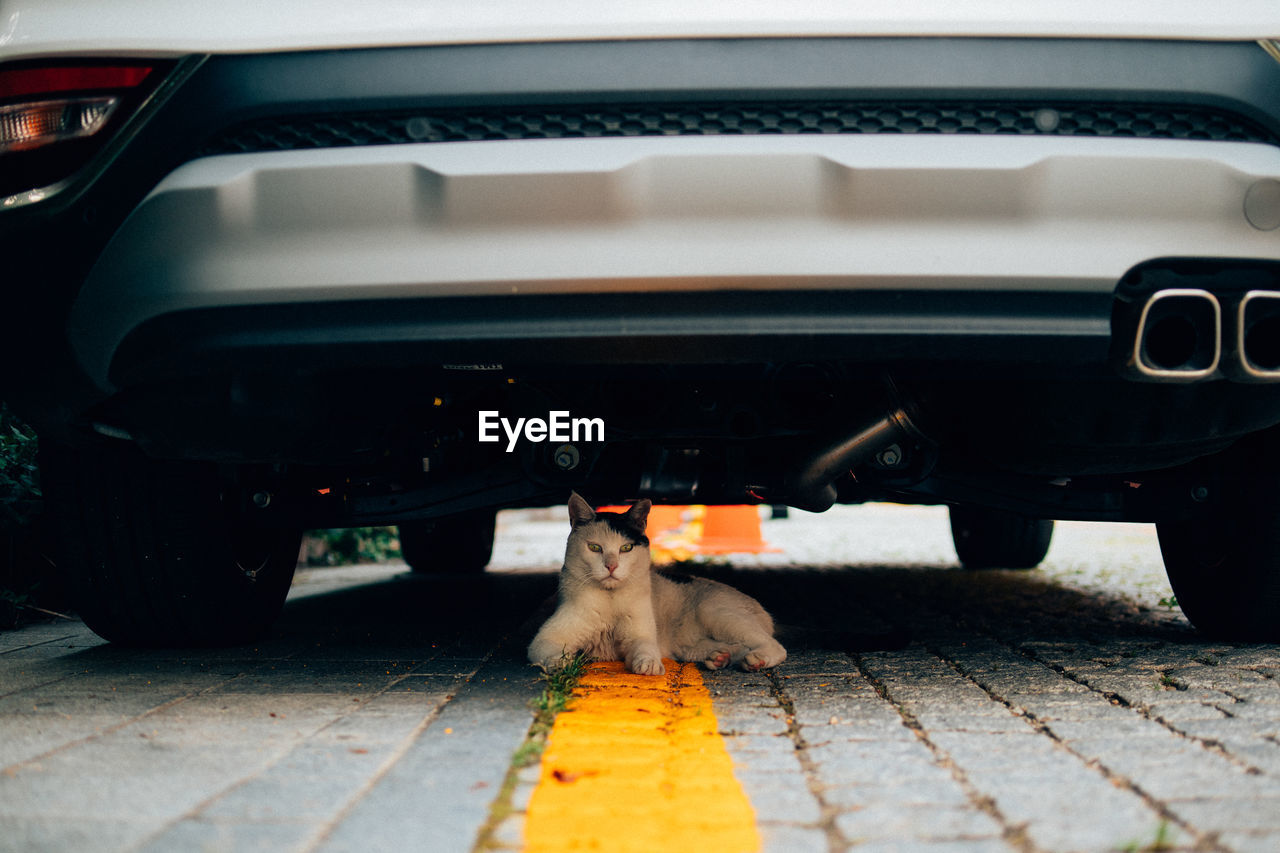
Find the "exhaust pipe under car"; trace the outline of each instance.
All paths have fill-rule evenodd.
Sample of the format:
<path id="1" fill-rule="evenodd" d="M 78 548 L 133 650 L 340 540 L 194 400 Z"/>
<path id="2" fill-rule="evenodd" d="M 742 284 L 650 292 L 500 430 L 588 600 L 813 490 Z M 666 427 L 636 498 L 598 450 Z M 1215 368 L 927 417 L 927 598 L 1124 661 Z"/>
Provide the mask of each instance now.
<path id="1" fill-rule="evenodd" d="M 786 498 L 789 505 L 811 512 L 824 512 L 836 502 L 838 493 L 835 483 L 837 479 L 859 465 L 871 460 L 875 455 L 894 444 L 923 439 L 923 435 L 905 408 L 899 407 L 880 418 L 868 422 L 854 432 L 839 437 L 808 456 L 788 479 L 786 485 Z"/>
<path id="2" fill-rule="evenodd" d="M 1222 309 L 1218 298 L 1210 291 L 1194 288 L 1170 288 L 1154 292 L 1142 306 L 1126 366 L 1136 377 L 1150 381 L 1173 382 L 1194 382 L 1217 376 L 1222 355 Z M 1276 315 L 1280 319 L 1280 305 Z M 1280 368 L 1280 359 L 1274 367 Z"/>
<path id="3" fill-rule="evenodd" d="M 1262 382 L 1280 381 L 1280 291 L 1251 290 L 1240 299 L 1236 313 L 1234 378 L 1244 381 Z"/>

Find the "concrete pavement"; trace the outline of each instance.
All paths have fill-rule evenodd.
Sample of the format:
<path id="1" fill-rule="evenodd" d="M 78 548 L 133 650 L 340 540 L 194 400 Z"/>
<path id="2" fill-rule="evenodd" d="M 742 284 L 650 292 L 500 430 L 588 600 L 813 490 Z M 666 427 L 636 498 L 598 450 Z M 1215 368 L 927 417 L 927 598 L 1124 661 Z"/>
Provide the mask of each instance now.
<path id="1" fill-rule="evenodd" d="M 1149 527 L 1061 524 L 1044 570 L 969 574 L 953 568 L 944 512 L 923 508 L 858 507 L 764 523 L 765 538 L 783 551 L 706 569 L 758 596 L 791 631 L 788 662 L 769 673 L 706 672 L 718 723 L 769 851 L 1040 851 L 1152 849 L 1275 851 L 1280 844 L 1280 648 L 1203 642 L 1171 607 Z M 534 773 L 523 771 L 513 792 L 502 790 L 507 769 L 533 718 L 526 702 L 539 690 L 534 672 L 523 663 L 523 645 L 546 610 L 567 527 L 559 512 L 504 515 L 493 567 L 482 579 L 411 577 L 394 566 L 303 573 L 277 632 L 257 648 L 183 653 L 135 652 L 105 646 L 79 624 L 51 623 L 0 635 L 0 850 L 471 850 L 496 801 L 511 813 L 493 826 L 492 845 L 518 847 Z"/>

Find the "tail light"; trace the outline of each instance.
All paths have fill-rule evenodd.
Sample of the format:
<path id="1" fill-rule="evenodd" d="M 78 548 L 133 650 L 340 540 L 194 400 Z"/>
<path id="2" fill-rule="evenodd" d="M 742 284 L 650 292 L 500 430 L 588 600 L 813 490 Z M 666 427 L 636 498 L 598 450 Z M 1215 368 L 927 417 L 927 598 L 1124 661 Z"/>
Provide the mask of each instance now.
<path id="1" fill-rule="evenodd" d="M 0 210 L 42 200 L 83 168 L 148 97 L 162 78 L 165 67 L 159 63 L 79 61 L 0 67 Z"/>

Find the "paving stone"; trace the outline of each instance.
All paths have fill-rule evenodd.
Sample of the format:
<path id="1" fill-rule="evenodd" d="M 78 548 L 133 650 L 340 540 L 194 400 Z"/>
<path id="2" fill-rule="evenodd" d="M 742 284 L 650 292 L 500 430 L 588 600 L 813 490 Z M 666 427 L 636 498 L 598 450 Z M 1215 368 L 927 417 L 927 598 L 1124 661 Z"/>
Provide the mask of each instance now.
<path id="1" fill-rule="evenodd" d="M 1273 853 L 1280 848 L 1280 832 L 1257 832 L 1253 833 L 1245 832 L 1230 831 L 1219 834 L 1218 839 L 1219 843 L 1234 853 Z"/>
<path id="2" fill-rule="evenodd" d="M 839 814 L 836 819 L 837 828 L 845 838 L 856 844 L 870 840 L 911 838 L 916 839 L 976 839 L 998 837 L 1002 830 L 998 822 L 987 814 L 968 807 L 925 805 L 908 805 L 892 803 L 877 803 Z"/>
<path id="3" fill-rule="evenodd" d="M 807 752 L 813 763 L 820 783 L 825 786 L 862 785 L 891 785 L 937 778 L 939 768 L 930 752 L 924 749 L 917 752 L 892 753 L 883 749 L 872 751 L 856 751 L 846 748 L 852 744 L 833 744 Z"/>
<path id="4" fill-rule="evenodd" d="M 784 775 L 774 772 L 758 772 L 735 767 L 735 775 L 754 810 L 758 821 L 798 824 L 815 824 L 821 819 L 821 805 L 809 789 L 803 776 L 795 773 Z"/>
<path id="5" fill-rule="evenodd" d="M 1138 747 L 1155 750 L 1162 744 L 1176 744 L 1183 740 L 1165 726 L 1128 709 L 1113 712 L 1096 719 L 1074 720 L 1057 720 L 1045 724 L 1057 737 L 1069 743 L 1079 739 L 1104 737 L 1129 739 L 1141 742 Z"/>
<path id="6" fill-rule="evenodd" d="M 1244 763 L 1250 767 L 1261 771 L 1280 783 L 1280 750 L 1271 740 L 1263 740 L 1228 737 L 1221 741 L 1223 747 L 1229 756 Z"/>
<path id="7" fill-rule="evenodd" d="M 529 668 L 514 661 L 487 663 L 472 681 L 468 682 L 405 753 L 345 815 L 343 821 L 328 834 L 318 849 L 324 851 L 368 851 L 418 849 L 437 851 L 469 850 L 505 777 L 512 754 L 523 740 L 530 724 L 528 705 L 537 688 Z M 437 770 L 450 767 L 450 775 L 444 778 Z"/>
<path id="8" fill-rule="evenodd" d="M 777 736 L 734 736 L 724 738 L 725 745 L 736 766 L 758 771 L 795 773 L 801 769 L 800 759 L 794 742 L 789 737 Z"/>
<path id="9" fill-rule="evenodd" d="M 887 841 L 883 840 L 866 841 L 848 849 L 856 853 L 1010 853 L 1016 849 L 1008 845 L 1001 838 L 987 838 L 944 840 L 932 840 L 928 839 Z"/>
<path id="10" fill-rule="evenodd" d="M 109 853 L 135 849 L 149 837 L 162 829 L 163 823 L 158 821 L 88 818 L 73 814 L 54 816 L 34 816 L 5 814 L 0 820 L 0 852 L 5 853 L 32 853 L 36 851 L 94 851 L 98 853 Z"/>
<path id="11" fill-rule="evenodd" d="M 1024 732 L 1030 724 L 1025 717 L 1015 715 L 1002 706 L 995 706 L 999 709 L 983 713 L 976 713 L 968 710 L 954 711 L 946 709 L 938 710 L 922 710 L 915 715 L 916 721 L 928 731 L 949 730 L 972 732 Z"/>
<path id="12" fill-rule="evenodd" d="M 1213 719 L 1202 719 L 1178 722 L 1176 728 L 1188 736 L 1212 740 L 1218 740 L 1224 738 L 1253 739 L 1270 744 L 1280 751 L 1280 745 L 1275 742 L 1280 736 L 1280 716 L 1273 720 L 1255 721 L 1224 717 Z"/>
<path id="13" fill-rule="evenodd" d="M 896 721 L 887 719 L 867 720 L 854 718 L 846 719 L 836 717 L 801 726 L 801 732 L 807 744 L 811 746 L 822 746 L 835 742 L 909 743 L 918 740 L 913 730 L 907 727 L 899 717 Z"/>
<path id="14" fill-rule="evenodd" d="M 317 833 L 319 826 L 301 822 L 224 821 L 212 820 L 183 820 L 167 829 L 140 848 L 140 853 L 169 853 L 176 850 L 223 851 L 259 851 L 266 853 L 277 851 L 304 849 L 306 841 Z"/>
<path id="15" fill-rule="evenodd" d="M 808 748 L 806 752 L 808 758 L 821 768 L 848 767 L 858 769 L 892 764 L 902 769 L 911 764 L 934 765 L 934 756 L 926 746 L 917 738 L 910 741 L 843 741 L 835 740 Z"/>
<path id="16" fill-rule="evenodd" d="M 876 697 L 854 697 L 838 694 L 822 699 L 813 699 L 808 697 L 792 698 L 796 720 L 801 726 L 830 724 L 835 725 L 842 724 L 858 726 L 895 727 L 902 725 L 902 717 L 892 705 Z"/>
<path id="17" fill-rule="evenodd" d="M 889 777 L 877 783 L 834 785 L 824 788 L 821 795 L 826 804 L 843 810 L 886 802 L 915 805 L 942 805 L 964 807 L 968 801 L 964 788 L 943 768 L 937 768 L 938 773 L 904 778 Z"/>
<path id="18" fill-rule="evenodd" d="M 1217 708 L 1199 701 L 1191 702 L 1156 702 L 1148 710 L 1148 714 L 1152 717 L 1167 723 L 1179 724 L 1187 721 L 1198 720 L 1216 720 L 1225 718 L 1226 714 Z"/>
<path id="19" fill-rule="evenodd" d="M 771 707 L 757 706 L 721 708 L 717 707 L 715 711 L 719 731 L 735 735 L 785 735 L 788 731 L 788 722 L 785 713 L 775 705 Z"/>
<path id="20" fill-rule="evenodd" d="M 806 676 L 858 676 L 859 672 L 854 662 L 848 655 L 826 652 L 804 652 L 798 653 L 791 652 L 781 670 L 784 679 Z"/>
<path id="21" fill-rule="evenodd" d="M 1172 799 L 1167 803 L 1172 812 L 1190 825 L 1204 832 L 1248 832 L 1273 831 L 1280 836 L 1280 797 L 1219 797 L 1205 796 L 1191 799 Z"/>
<path id="22" fill-rule="evenodd" d="M 1039 735 L 977 735 L 966 733 L 930 732 L 930 739 L 948 754 L 978 793 L 991 798 L 1010 824 L 1026 823 L 1028 835 L 1044 850 L 1105 849 L 1127 833 L 1134 833 L 1158 822 L 1158 814 L 1133 793 L 1120 790 L 1079 759 Z"/>
<path id="23" fill-rule="evenodd" d="M 829 850 L 827 835 L 823 830 L 793 826 L 786 824 L 778 824 L 762 823 L 758 828 L 761 837 L 762 853 L 825 853 Z"/>
<path id="24" fill-rule="evenodd" d="M 1225 707 L 1227 712 L 1234 718 L 1243 721 L 1255 723 L 1262 725 L 1274 725 L 1276 720 L 1280 718 L 1280 707 L 1272 703 L 1236 703 Z"/>
<path id="25" fill-rule="evenodd" d="M 1136 795 L 1117 788 L 1099 777 L 1071 773 L 1064 771 L 1013 777 L 996 773 L 976 773 L 968 775 L 969 781 L 980 794 L 990 798 L 1004 818 L 1012 825 L 1025 824 L 1025 832 L 1041 850 L 1108 850 L 1123 846 L 1130 839 L 1144 835 L 1160 823 L 1161 817 Z"/>
<path id="26" fill-rule="evenodd" d="M 256 821 L 276 821 L 290 819 L 322 821 L 341 810 L 359 794 L 368 780 L 376 775 L 381 765 L 395 755 L 395 744 L 381 744 L 377 747 L 363 746 L 357 742 L 350 745 L 304 745 L 294 750 L 257 776 L 214 800 L 201 811 L 201 816 L 209 818 L 240 818 Z"/>

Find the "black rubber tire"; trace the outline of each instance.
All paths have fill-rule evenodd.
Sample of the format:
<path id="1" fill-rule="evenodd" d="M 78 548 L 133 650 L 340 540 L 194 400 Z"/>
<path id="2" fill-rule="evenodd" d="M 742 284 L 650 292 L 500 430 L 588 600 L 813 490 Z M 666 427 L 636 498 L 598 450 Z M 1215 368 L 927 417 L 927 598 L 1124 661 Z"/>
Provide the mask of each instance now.
<path id="1" fill-rule="evenodd" d="M 1157 522 L 1157 532 L 1167 574 L 1181 611 L 1200 632 L 1210 638 L 1246 642 L 1280 642 L 1280 500 L 1273 488 L 1248 487 L 1201 517 Z"/>
<path id="2" fill-rule="evenodd" d="M 154 647 L 224 646 L 250 642 L 261 637 L 279 615 L 292 580 L 301 541 L 301 529 L 256 528 L 245 523 L 230 505 L 214 465 L 151 460 L 121 441 L 87 451 L 42 445 L 41 470 L 46 500 L 59 534 L 57 563 L 77 612 L 95 633 L 117 644 Z"/>
<path id="3" fill-rule="evenodd" d="M 967 569 L 1032 569 L 1039 565 L 1046 556 L 1051 542 L 1054 526 L 1053 520 L 1033 518 L 1015 513 L 970 506 L 950 506 L 949 510 L 952 538 L 959 561 Z"/>
<path id="4" fill-rule="evenodd" d="M 400 523 L 399 534 L 402 557 L 414 572 L 465 575 L 482 573 L 490 560 L 494 542 L 496 511 L 490 508 L 436 519 Z"/>

